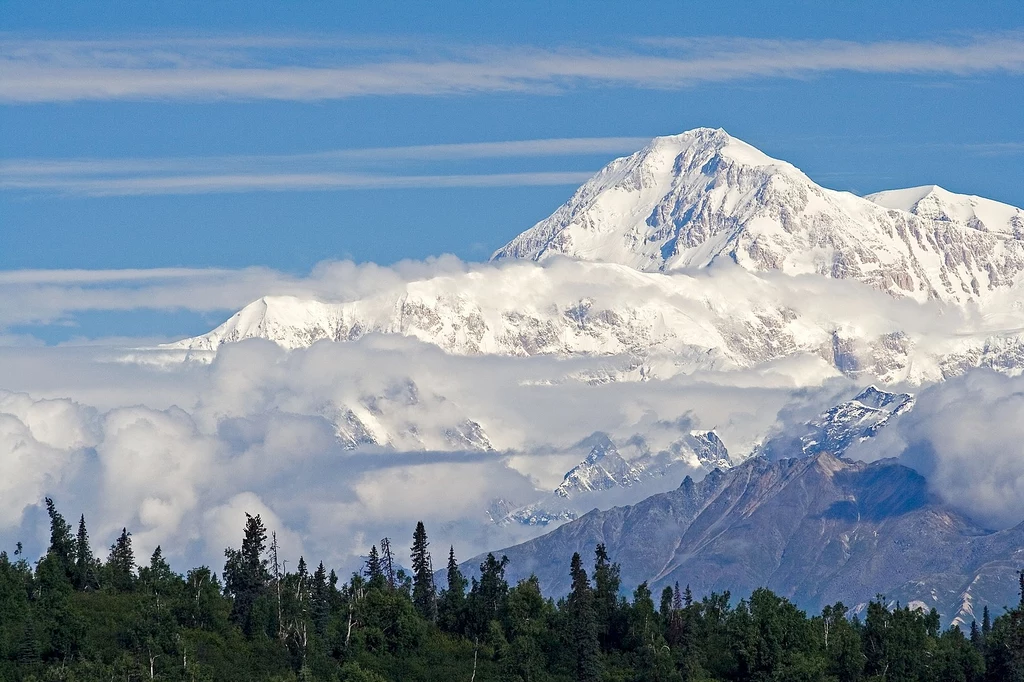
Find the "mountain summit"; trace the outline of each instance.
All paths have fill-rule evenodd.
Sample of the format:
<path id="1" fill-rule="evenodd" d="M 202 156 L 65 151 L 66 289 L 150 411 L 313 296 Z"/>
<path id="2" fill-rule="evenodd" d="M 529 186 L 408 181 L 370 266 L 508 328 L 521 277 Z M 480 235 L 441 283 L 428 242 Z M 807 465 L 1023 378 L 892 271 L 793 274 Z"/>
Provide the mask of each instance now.
<path id="1" fill-rule="evenodd" d="M 657 138 L 634 155 L 613 160 L 554 213 L 498 250 L 491 259 L 544 259 L 554 255 L 626 265 L 642 271 L 662 271 L 705 266 L 725 257 L 752 271 L 778 270 L 788 274 L 812 274 L 859 280 L 895 296 L 961 302 L 983 298 L 991 289 L 1008 284 L 1024 267 L 1024 211 L 994 201 L 959 195 L 935 187 L 885 192 L 865 198 L 820 187 L 791 164 L 770 157 L 720 129 L 700 128 L 677 135 Z"/>

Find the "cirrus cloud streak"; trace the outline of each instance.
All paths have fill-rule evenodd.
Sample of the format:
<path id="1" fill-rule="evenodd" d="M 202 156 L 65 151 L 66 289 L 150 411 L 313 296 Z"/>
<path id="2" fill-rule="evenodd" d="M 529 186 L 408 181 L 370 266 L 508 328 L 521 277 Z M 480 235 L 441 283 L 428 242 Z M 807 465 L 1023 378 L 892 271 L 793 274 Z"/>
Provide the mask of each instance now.
<path id="1" fill-rule="evenodd" d="M 455 47 L 419 46 L 416 50 L 373 49 L 361 43 L 354 47 L 343 42 L 249 41 L 235 37 L 200 41 L 30 41 L 11 39 L 0 42 L 0 102 L 21 103 L 93 100 L 289 100 L 308 101 L 395 95 L 429 96 L 486 93 L 554 93 L 576 87 L 612 87 L 671 89 L 751 78 L 797 78 L 827 72 L 939 74 L 962 76 L 987 72 L 1024 73 L 1024 40 L 1018 33 L 981 34 L 965 40 L 857 42 L 834 40 L 774 40 L 731 38 L 662 38 L 605 50 L 483 46 Z"/>

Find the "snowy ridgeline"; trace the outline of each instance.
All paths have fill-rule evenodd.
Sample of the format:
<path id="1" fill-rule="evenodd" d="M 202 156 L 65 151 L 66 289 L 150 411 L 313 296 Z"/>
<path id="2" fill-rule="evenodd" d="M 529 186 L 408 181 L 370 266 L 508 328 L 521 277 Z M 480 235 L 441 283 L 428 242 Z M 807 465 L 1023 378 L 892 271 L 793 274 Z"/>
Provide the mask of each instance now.
<path id="1" fill-rule="evenodd" d="M 615 160 L 577 191 L 564 206 L 496 252 L 493 266 L 481 265 L 389 286 L 372 296 L 339 302 L 270 295 L 253 302 L 210 333 L 135 354 L 134 359 L 161 362 L 210 359 L 221 345 L 250 338 L 270 339 L 286 348 L 304 348 L 320 340 L 351 341 L 372 333 L 407 335 L 459 355 L 552 356 L 627 356 L 635 359 L 598 380 L 643 380 L 702 370 L 749 368 L 804 354 L 822 359 L 809 383 L 840 373 L 880 383 L 936 381 L 980 365 L 1013 370 L 1024 359 L 1024 317 L 1015 283 L 1024 267 L 1024 211 L 986 199 L 955 194 L 933 186 L 884 192 L 864 198 L 819 187 L 790 164 L 770 158 L 720 130 L 702 129 L 658 139 L 632 156 Z"/>

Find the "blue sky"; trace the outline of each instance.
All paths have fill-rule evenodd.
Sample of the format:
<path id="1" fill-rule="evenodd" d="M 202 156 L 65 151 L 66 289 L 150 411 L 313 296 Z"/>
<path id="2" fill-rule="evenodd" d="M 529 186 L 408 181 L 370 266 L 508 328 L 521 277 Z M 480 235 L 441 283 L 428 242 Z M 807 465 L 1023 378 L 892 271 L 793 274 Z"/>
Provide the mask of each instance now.
<path id="1" fill-rule="evenodd" d="M 67 287 L 92 286 L 64 273 L 25 282 L 19 271 L 115 270 L 161 268 L 263 268 L 276 274 L 259 282 L 304 276 L 320 261 L 345 259 L 386 264 L 447 253 L 477 261 L 556 208 L 588 174 L 651 137 L 704 125 L 720 127 L 771 154 L 792 162 L 821 184 L 858 193 L 929 183 L 1024 206 L 1024 10 L 1019 2 L 851 2 L 729 3 L 376 2 L 310 3 L 0 2 L 0 284 L 10 307 L 67 296 Z M 8 342 L 120 335 L 178 336 L 203 331 L 228 309 L 179 301 L 148 305 L 137 302 L 55 306 L 53 315 L 6 314 Z M 136 274 L 105 279 L 104 287 L 138 289 Z"/>

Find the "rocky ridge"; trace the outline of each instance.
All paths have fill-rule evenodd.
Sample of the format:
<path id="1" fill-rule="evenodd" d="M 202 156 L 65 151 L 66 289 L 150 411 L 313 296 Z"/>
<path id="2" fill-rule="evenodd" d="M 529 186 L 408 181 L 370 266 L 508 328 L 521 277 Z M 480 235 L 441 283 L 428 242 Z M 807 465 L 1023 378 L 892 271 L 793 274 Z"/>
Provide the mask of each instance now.
<path id="1" fill-rule="evenodd" d="M 867 463 L 842 460 L 824 452 L 810 457 L 772 462 L 759 456 L 727 471 L 716 469 L 699 482 L 687 477 L 678 489 L 658 494 L 633 505 L 589 513 L 533 540 L 496 552 L 511 559 L 506 573 L 512 581 L 536 574 L 546 592 L 564 595 L 570 587 L 566 559 L 576 551 L 589 558 L 598 542 L 605 544 L 611 557 L 621 565 L 623 588 L 629 591 L 645 580 L 655 592 L 665 585 L 689 584 L 697 595 L 729 589 L 738 598 L 763 585 L 813 611 L 840 600 L 859 609 L 874 595 L 936 608 L 947 622 L 969 622 L 986 603 L 995 609 L 1014 600 L 1019 569 L 1024 565 L 1024 524 L 999 532 L 986 531 L 932 496 L 920 474 L 889 460 Z M 465 562 L 470 572 L 481 558 Z"/>

